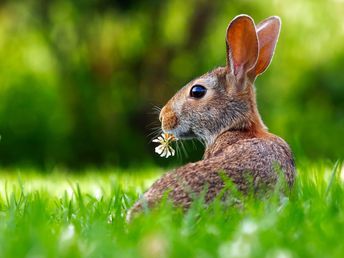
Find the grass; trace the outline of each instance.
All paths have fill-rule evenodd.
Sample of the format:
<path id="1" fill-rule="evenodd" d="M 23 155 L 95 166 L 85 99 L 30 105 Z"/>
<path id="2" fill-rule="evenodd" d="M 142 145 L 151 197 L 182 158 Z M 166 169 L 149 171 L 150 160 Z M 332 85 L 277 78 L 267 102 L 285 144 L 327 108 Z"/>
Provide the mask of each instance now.
<path id="1" fill-rule="evenodd" d="M 15 171 L 1 171 L 0 188 L 0 257 L 168 257 L 277 257 L 281 258 L 296 257 L 341 257 L 344 253 L 342 238 L 344 234 L 344 167 L 340 164 L 302 162 L 298 167 L 298 177 L 293 191 L 288 195 L 281 195 L 278 191 L 270 198 L 260 200 L 236 195 L 242 204 L 225 207 L 217 200 L 205 209 L 201 200 L 197 200 L 186 215 L 165 203 L 155 210 L 147 212 L 128 225 L 125 221 L 126 211 L 149 184 L 160 175 L 161 171 L 153 168 L 139 171 L 89 170 L 82 174 L 69 174 L 62 171 L 56 171 L 51 174 L 42 174 L 33 170 Z"/>

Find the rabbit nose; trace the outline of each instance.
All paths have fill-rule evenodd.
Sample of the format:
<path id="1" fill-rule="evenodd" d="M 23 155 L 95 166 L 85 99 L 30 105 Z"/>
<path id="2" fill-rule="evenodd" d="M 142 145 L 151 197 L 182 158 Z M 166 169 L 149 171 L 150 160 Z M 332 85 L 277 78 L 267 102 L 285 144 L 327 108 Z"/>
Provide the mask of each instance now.
<path id="1" fill-rule="evenodd" d="M 160 123 L 161 121 L 161 126 L 163 130 L 170 130 L 176 127 L 178 122 L 178 120 L 175 113 L 169 104 L 166 104 L 161 110 L 159 117 Z"/>
<path id="2" fill-rule="evenodd" d="M 159 121 L 162 123 L 164 119 L 164 117 L 166 117 L 170 111 L 171 109 L 167 103 L 160 111 L 159 116 Z"/>
<path id="3" fill-rule="evenodd" d="M 159 114 L 159 121 L 162 122 L 164 110 L 165 108 L 166 107 L 162 108 Z"/>

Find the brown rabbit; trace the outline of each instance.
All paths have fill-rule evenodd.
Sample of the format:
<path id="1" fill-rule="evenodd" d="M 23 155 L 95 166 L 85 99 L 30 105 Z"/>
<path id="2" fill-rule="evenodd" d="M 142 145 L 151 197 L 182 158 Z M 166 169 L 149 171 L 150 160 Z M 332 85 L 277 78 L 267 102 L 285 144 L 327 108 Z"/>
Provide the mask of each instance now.
<path id="1" fill-rule="evenodd" d="M 224 173 L 237 187 L 240 191 L 245 192 L 252 184 L 255 190 L 268 186 L 273 186 L 277 181 L 276 164 L 284 173 L 286 181 L 291 187 L 294 181 L 295 169 L 292 154 L 288 144 L 282 139 L 268 132 L 266 127 L 263 123 L 257 109 L 254 85 L 255 78 L 266 70 L 271 61 L 279 35 L 281 23 L 279 16 L 270 17 L 255 26 L 253 19 L 246 15 L 240 15 L 233 19 L 227 29 L 226 39 L 227 61 L 226 67 L 219 67 L 190 82 L 175 94 L 161 110 L 160 117 L 163 131 L 173 135 L 179 139 L 196 138 L 203 140 L 206 144 L 206 148 L 203 160 L 185 165 L 166 174 L 154 183 L 143 196 L 131 209 L 128 214 L 128 218 L 146 206 L 151 207 L 161 200 L 166 192 L 175 205 L 187 209 L 190 205 L 194 196 L 206 190 L 205 201 L 211 201 L 224 187 L 223 177 L 218 172 Z M 250 174 L 251 180 L 246 177 Z"/>

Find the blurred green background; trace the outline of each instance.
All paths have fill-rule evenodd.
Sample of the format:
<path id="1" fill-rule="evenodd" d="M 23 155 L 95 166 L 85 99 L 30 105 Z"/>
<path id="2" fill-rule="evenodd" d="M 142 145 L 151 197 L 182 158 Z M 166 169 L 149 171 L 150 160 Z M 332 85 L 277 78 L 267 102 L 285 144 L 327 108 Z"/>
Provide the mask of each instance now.
<path id="1" fill-rule="evenodd" d="M 282 31 L 273 62 L 267 72 L 256 81 L 258 103 L 263 119 L 271 131 L 281 136 L 290 143 L 297 159 L 336 159 L 344 157 L 344 0 L 299 0 L 289 1 L 277 0 L 195 1 L 178 0 L 164 1 L 152 0 L 142 1 L 126 0 L 98 1 L 44 0 L 8 1 L 0 2 L 0 166 L 25 166 L 53 167 L 59 165 L 70 167 L 101 166 L 139 166 L 143 164 L 172 164 L 156 157 L 149 133 L 159 124 L 157 115 L 153 111 L 154 105 L 161 106 L 182 86 L 195 77 L 225 63 L 225 31 L 230 19 L 241 13 L 250 14 L 257 22 L 271 15 L 279 15 L 282 19 Z M 189 155 L 181 160 L 175 158 L 169 161 L 181 163 L 201 157 L 202 148 L 194 149 L 192 145 L 187 148 Z"/>

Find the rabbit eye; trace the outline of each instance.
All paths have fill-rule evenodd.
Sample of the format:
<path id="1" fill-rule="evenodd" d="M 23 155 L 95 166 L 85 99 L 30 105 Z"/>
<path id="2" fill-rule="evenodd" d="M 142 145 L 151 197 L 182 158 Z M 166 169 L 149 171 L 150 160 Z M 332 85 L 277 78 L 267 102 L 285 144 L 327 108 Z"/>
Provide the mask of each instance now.
<path id="1" fill-rule="evenodd" d="M 200 85 L 195 85 L 191 88 L 190 93 L 190 97 L 199 99 L 200 98 L 201 98 L 206 94 L 207 90 L 204 86 Z"/>

